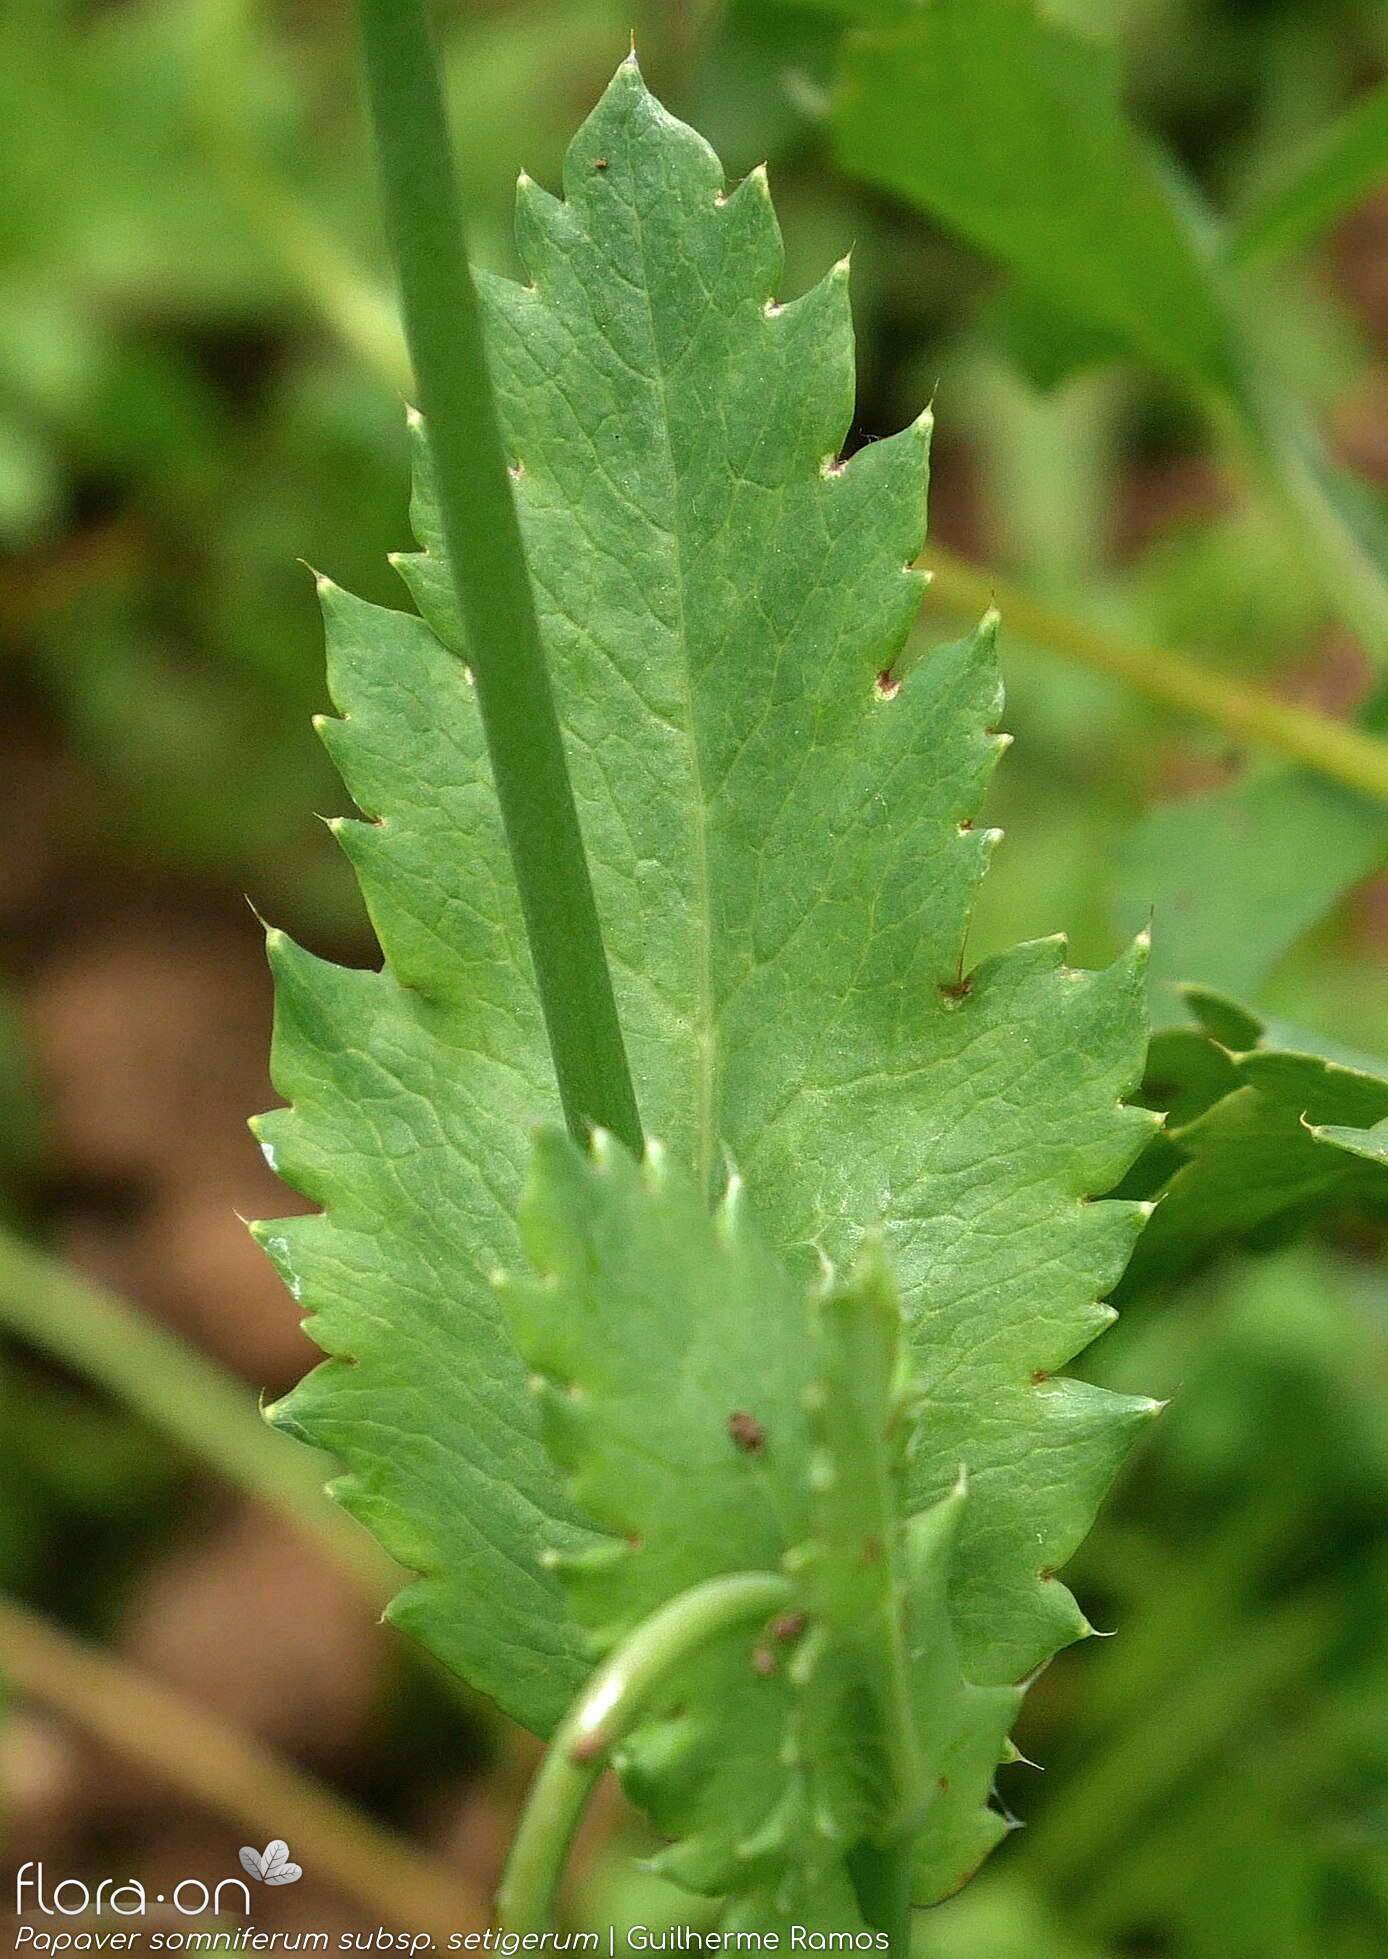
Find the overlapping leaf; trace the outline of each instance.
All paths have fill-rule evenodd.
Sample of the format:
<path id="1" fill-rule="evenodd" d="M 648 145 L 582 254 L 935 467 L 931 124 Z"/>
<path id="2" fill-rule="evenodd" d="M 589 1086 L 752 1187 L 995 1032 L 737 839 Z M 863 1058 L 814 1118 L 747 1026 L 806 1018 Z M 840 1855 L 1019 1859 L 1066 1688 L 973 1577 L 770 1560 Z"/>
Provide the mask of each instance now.
<path id="1" fill-rule="evenodd" d="M 1218 1251 L 1236 1244 L 1273 1245 L 1326 1210 L 1362 1203 L 1388 1206 L 1384 1139 L 1388 1134 L 1388 1077 L 1374 1061 L 1316 1043 L 1315 1037 L 1271 1023 L 1207 989 L 1188 988 L 1185 996 L 1201 1025 L 1168 1031 L 1152 1044 L 1151 1097 L 1172 1109 L 1172 1119 L 1151 1161 L 1160 1178 L 1146 1181 L 1159 1202 L 1123 1285 L 1129 1291 L 1179 1279 Z"/>
<path id="2" fill-rule="evenodd" d="M 709 1196 L 721 1186 L 724 1144 L 745 1172 L 772 1244 L 795 1270 L 853 1262 L 864 1230 L 880 1225 L 901 1295 L 924 1402 L 904 1503 L 927 1512 L 970 1471 L 949 1596 L 962 1673 L 985 1689 L 1014 1683 L 1084 1625 L 1054 1573 L 1080 1539 L 1130 1429 L 1150 1408 L 1054 1377 L 1097 1330 L 1142 1216 L 1136 1205 L 1087 1201 L 1121 1177 L 1151 1119 L 1119 1104 L 1142 1064 L 1140 958 L 1093 976 L 1068 970 L 1059 941 L 1025 947 L 967 971 L 964 930 L 993 835 L 971 827 L 1000 743 L 991 627 L 931 655 L 898 683 L 889 672 L 919 598 L 927 424 L 838 463 L 854 381 L 845 267 L 791 304 L 777 301 L 780 242 L 761 175 L 727 193 L 713 153 L 661 110 L 626 64 L 569 152 L 563 202 L 523 183 L 518 230 L 532 284 L 485 283 L 489 341 L 530 561 L 644 1118 Z M 279 1169 L 327 1213 L 262 1229 L 332 1359 L 278 1413 L 347 1464 L 341 1495 L 422 1578 L 397 1608 L 419 1636 L 537 1729 L 549 1726 L 583 1668 L 582 1647 L 541 1551 L 581 1549 L 586 1529 L 544 1459 L 524 1383 L 487 1279 L 496 1264 L 513 1266 L 526 1120 L 553 1107 L 537 1012 L 424 472 L 416 506 L 423 556 L 404 565 L 426 623 L 326 592 L 331 686 L 341 716 L 324 733 L 368 824 L 342 826 L 386 955 L 382 974 L 344 973 L 274 941 L 280 994 L 275 1080 L 294 1106 L 262 1129 Z"/>
<path id="3" fill-rule="evenodd" d="M 522 1219 L 525 1242 L 539 1278 L 510 1277 L 502 1290 L 519 1351 L 534 1371 L 546 1437 L 582 1509 L 609 1533 L 602 1544 L 561 1564 L 576 1616 L 604 1651 L 678 1593 L 725 1572 L 786 1568 L 797 1583 L 798 1601 L 763 1630 L 729 1635 L 671 1670 L 649 1720 L 623 1749 L 624 1780 L 673 1843 L 657 1860 L 662 1872 L 697 1890 L 736 1896 L 740 1925 L 792 1923 L 810 1908 L 853 1917 L 843 1859 L 853 1845 L 925 1828 L 917 1886 L 925 1899 L 953 1889 L 1006 1825 L 984 1805 L 1017 1696 L 1013 1689 L 973 1690 L 960 1677 L 946 1609 L 946 1575 L 962 1491 L 906 1525 L 903 1478 L 911 1408 L 899 1357 L 900 1311 L 879 1257 L 869 1256 L 851 1278 L 805 1289 L 767 1249 L 735 1182 L 712 1215 L 693 1183 L 654 1149 L 642 1166 L 605 1138 L 589 1160 L 561 1135 L 542 1135 Z"/>

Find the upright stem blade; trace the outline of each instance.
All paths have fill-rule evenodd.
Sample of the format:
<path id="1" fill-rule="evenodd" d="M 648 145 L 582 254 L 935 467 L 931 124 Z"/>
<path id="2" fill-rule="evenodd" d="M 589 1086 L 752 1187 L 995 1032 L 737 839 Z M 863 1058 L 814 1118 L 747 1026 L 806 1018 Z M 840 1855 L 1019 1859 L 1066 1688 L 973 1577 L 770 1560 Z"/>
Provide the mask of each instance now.
<path id="1" fill-rule="evenodd" d="M 359 0 L 368 84 L 386 218 L 399 274 L 405 328 L 430 444 L 442 530 L 465 628 L 481 716 L 519 893 L 566 1122 L 576 1136 L 601 1125 L 639 1153 L 641 1129 L 540 635 L 485 352 L 478 299 L 470 270 L 440 81 L 422 0 Z"/>

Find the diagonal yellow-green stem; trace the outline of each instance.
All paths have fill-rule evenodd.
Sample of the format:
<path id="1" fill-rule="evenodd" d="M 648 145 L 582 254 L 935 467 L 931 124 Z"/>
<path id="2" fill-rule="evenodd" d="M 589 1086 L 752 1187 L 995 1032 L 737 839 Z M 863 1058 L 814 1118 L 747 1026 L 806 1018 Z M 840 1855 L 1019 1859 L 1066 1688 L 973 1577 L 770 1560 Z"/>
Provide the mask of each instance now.
<path id="1" fill-rule="evenodd" d="M 466 631 L 472 672 L 566 1120 L 575 1137 L 603 1126 L 639 1153 L 641 1130 L 536 614 L 485 351 L 479 303 L 470 269 L 439 76 L 422 0 L 358 0 L 385 215 L 399 274 L 405 330 L 429 438 L 439 512 L 452 577 Z"/>
<path id="2" fill-rule="evenodd" d="M 1351 788 L 1388 802 L 1388 744 L 1361 728 L 1281 700 L 1259 688 L 1206 669 L 1188 657 L 1131 642 L 1040 601 L 988 570 L 933 545 L 924 558 L 932 573 L 932 595 L 951 609 L 972 616 L 991 604 L 1000 609 L 1012 631 L 1088 671 L 1106 673 L 1153 701 L 1220 727 L 1237 738 L 1275 750 Z"/>

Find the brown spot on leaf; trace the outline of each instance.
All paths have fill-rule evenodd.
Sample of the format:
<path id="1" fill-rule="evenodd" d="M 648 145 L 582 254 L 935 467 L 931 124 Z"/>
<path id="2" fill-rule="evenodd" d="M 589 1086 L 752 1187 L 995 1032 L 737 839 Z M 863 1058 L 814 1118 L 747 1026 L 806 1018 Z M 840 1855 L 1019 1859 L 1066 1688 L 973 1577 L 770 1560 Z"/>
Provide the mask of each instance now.
<path id="1" fill-rule="evenodd" d="M 777 1670 L 777 1657 L 770 1647 L 760 1642 L 754 1649 L 751 1656 L 753 1669 L 761 1677 L 765 1678 L 770 1676 Z"/>
<path id="2" fill-rule="evenodd" d="M 739 1410 L 732 1413 L 728 1420 L 728 1433 L 738 1448 L 749 1454 L 759 1454 L 765 1446 L 766 1434 L 762 1424 L 748 1412 Z"/>
<path id="3" fill-rule="evenodd" d="M 608 1744 L 608 1738 L 606 1732 L 600 1728 L 593 1730 L 576 1741 L 569 1750 L 569 1759 L 576 1766 L 584 1766 L 604 1752 Z"/>
<path id="4" fill-rule="evenodd" d="M 802 1611 L 791 1611 L 782 1614 L 772 1620 L 769 1629 L 771 1637 L 779 1641 L 787 1642 L 797 1638 L 804 1632 L 808 1616 Z"/>

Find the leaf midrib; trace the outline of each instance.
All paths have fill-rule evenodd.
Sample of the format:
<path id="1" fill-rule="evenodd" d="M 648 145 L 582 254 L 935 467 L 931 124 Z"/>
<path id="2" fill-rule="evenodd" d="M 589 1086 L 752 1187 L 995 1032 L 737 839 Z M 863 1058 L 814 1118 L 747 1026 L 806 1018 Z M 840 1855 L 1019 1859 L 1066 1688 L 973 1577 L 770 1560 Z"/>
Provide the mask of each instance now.
<path id="1" fill-rule="evenodd" d="M 685 736 L 694 791 L 691 832 L 697 946 L 694 1027 L 694 1157 L 698 1188 L 711 1199 L 717 1135 L 716 1122 L 720 1052 L 714 989 L 711 913 L 711 877 L 704 764 L 698 737 L 693 679 L 690 667 L 687 593 L 677 469 L 672 440 L 667 377 L 660 353 L 651 289 L 645 230 L 638 196 L 634 195 L 631 204 L 642 268 L 642 291 L 648 322 L 653 374 L 658 392 L 661 416 L 661 434 L 674 519 L 669 528 L 673 546 L 679 649 L 678 670 L 684 710 Z"/>

